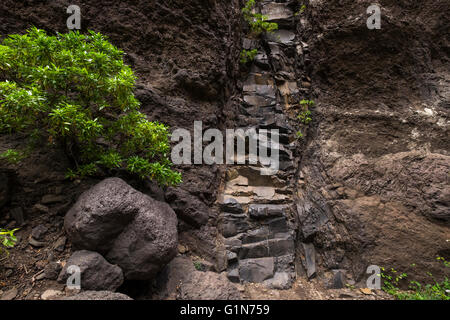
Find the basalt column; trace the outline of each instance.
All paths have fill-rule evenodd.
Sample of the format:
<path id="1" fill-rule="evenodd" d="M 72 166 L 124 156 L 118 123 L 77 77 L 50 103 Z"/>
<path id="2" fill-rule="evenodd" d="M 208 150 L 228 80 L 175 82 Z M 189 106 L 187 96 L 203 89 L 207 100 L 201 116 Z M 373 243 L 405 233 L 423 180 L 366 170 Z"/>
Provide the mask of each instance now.
<path id="1" fill-rule="evenodd" d="M 265 283 L 270 287 L 280 289 L 289 288 L 297 275 L 294 264 L 296 231 L 294 193 L 296 181 L 297 163 L 295 159 L 295 151 L 298 147 L 295 127 L 292 122 L 293 105 L 297 103 L 309 89 L 302 77 L 306 45 L 301 43 L 296 34 L 298 20 L 295 14 L 298 5 L 295 1 L 276 2 L 260 1 L 257 10 L 268 17 L 268 21 L 278 23 L 278 30 L 256 39 L 249 37 L 243 39 L 243 48 L 249 50 L 258 49 L 258 53 L 252 64 L 244 82 L 239 121 L 239 128 L 254 129 L 258 132 L 262 129 L 279 129 L 279 171 L 271 176 L 261 174 L 262 165 L 228 165 L 227 175 L 219 201 L 220 209 L 219 229 L 220 231 L 219 242 L 222 247 L 222 260 L 230 280 L 237 282 Z"/>

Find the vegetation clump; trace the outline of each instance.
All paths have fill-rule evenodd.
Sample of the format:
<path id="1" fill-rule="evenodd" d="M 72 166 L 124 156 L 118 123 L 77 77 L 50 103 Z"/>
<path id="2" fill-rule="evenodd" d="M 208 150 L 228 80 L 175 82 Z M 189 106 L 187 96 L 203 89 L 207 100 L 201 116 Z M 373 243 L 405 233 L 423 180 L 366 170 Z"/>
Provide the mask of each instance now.
<path id="1" fill-rule="evenodd" d="M 300 8 L 294 15 L 294 16 L 298 16 L 304 13 L 306 9 L 306 5 L 304 4 L 302 4 Z"/>
<path id="2" fill-rule="evenodd" d="M 154 179 L 162 185 L 173 185 L 181 182 L 181 175 L 172 169 L 170 159 L 169 128 L 161 123 L 149 121 L 143 113 L 139 112 L 140 104 L 133 94 L 136 78 L 130 67 L 123 63 L 123 52 L 110 43 L 102 34 L 90 31 L 85 35 L 76 31 L 52 36 L 36 28 L 32 28 L 23 35 L 9 35 L 0 45 L 0 131 L 9 133 L 18 132 L 32 138 L 38 137 L 62 148 L 73 163 L 73 167 L 68 171 L 67 176 L 72 178 L 96 173 L 101 169 L 108 171 L 121 168 L 141 177 Z M 16 158 L 12 152 L 6 158 Z"/>
<path id="3" fill-rule="evenodd" d="M 385 268 L 381 268 L 382 271 L 381 276 L 384 283 L 382 290 L 400 300 L 450 300 L 450 282 L 448 277 L 446 275 L 443 280 L 439 281 L 429 272 L 426 273 L 431 279 L 431 283 L 423 284 L 417 281 L 409 281 L 408 291 L 402 290 L 398 287 L 409 277 L 406 273 L 398 271 L 392 268 L 386 272 Z M 446 269 L 450 267 L 450 262 L 446 261 L 444 257 L 437 257 L 437 259 Z M 411 267 L 415 267 L 414 263 Z"/>
<path id="4" fill-rule="evenodd" d="M 273 32 L 278 29 L 278 24 L 274 23 L 268 22 L 268 17 L 259 13 L 254 13 L 254 9 L 256 5 L 256 0 L 247 0 L 247 1 L 242 11 L 244 18 L 248 23 L 253 33 L 258 35 L 264 32 Z"/>

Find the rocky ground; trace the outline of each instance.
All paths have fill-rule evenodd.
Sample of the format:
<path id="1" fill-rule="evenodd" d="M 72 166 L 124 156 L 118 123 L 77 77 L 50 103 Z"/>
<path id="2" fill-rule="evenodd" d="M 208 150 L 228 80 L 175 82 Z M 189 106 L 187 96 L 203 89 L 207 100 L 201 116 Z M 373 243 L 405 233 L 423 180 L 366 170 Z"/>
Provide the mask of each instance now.
<path id="1" fill-rule="evenodd" d="M 130 212 L 122 227 L 112 224 L 104 229 L 103 238 L 78 238 L 91 233 L 69 228 L 66 216 L 70 209 L 75 220 L 79 196 L 106 177 L 99 176 L 80 181 L 69 181 L 63 178 L 68 162 L 60 152 L 41 146 L 18 165 L 0 164 L 0 226 L 19 227 L 19 241 L 8 257 L 0 260 L 0 299 L 38 299 L 61 298 L 72 294 L 58 278 L 68 261 L 80 259 L 86 263 L 84 274 L 93 276 L 92 287 L 78 299 L 123 299 L 127 297 L 103 291 L 116 291 L 138 299 L 388 299 L 384 292 L 364 290 L 365 268 L 372 264 L 396 268 L 422 279 L 427 270 L 438 276 L 445 275 L 435 260 L 438 255 L 450 260 L 449 118 L 449 27 L 450 6 L 448 1 L 379 1 L 382 8 L 382 30 L 367 30 L 365 12 L 371 1 L 309 1 L 304 14 L 296 15 L 301 5 L 300 1 L 261 1 L 259 8 L 281 27 L 274 37 L 251 38 L 240 16 L 241 1 L 139 1 L 119 2 L 103 0 L 95 2 L 81 1 L 83 30 L 92 29 L 107 34 L 114 44 L 126 52 L 126 59 L 139 77 L 136 94 L 148 116 L 176 128 L 193 129 L 193 121 L 203 121 L 203 128 L 279 128 L 282 133 L 282 169 L 278 175 L 263 179 L 255 166 L 180 166 L 184 181 L 181 186 L 164 190 L 124 175 L 119 176 L 139 193 L 139 208 Z M 66 9 L 70 1 L 4 1 L 0 5 L 0 36 L 22 32 L 31 25 L 51 31 L 66 32 Z M 129 255 L 114 239 L 131 239 L 130 232 L 146 233 L 144 224 L 140 230 L 139 218 L 158 226 L 152 239 L 138 243 L 146 255 L 157 255 L 157 264 L 138 269 L 122 258 Z M 296 141 L 298 101 L 304 98 L 315 99 L 311 124 L 304 131 L 304 139 Z M 258 48 L 258 56 L 251 66 L 239 66 L 239 51 L 246 46 Z M 23 145 L 23 136 L 0 136 L 0 152 Z M 160 216 L 152 211 L 153 206 L 162 206 L 173 225 L 170 230 L 160 227 Z M 108 282 L 88 271 L 100 268 L 116 275 Z M 179 240 L 166 246 L 151 241 L 165 238 Z"/>

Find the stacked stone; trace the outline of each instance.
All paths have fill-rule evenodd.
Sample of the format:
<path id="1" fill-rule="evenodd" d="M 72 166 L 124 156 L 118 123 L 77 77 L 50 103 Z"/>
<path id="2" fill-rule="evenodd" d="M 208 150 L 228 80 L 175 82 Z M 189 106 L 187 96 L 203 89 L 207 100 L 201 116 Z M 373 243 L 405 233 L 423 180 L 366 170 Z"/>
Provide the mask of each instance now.
<path id="1" fill-rule="evenodd" d="M 278 23 L 279 29 L 273 33 L 268 33 L 263 41 L 251 39 L 244 39 L 243 48 L 249 50 L 258 48 L 258 53 L 243 87 L 243 101 L 239 123 L 241 127 L 260 129 L 279 129 L 280 154 L 280 169 L 276 175 L 268 176 L 261 175 L 261 166 L 233 166 L 228 168 L 227 179 L 221 199 L 221 212 L 219 228 L 223 237 L 228 275 L 231 281 L 240 282 L 264 283 L 273 288 L 285 289 L 291 286 L 296 274 L 294 265 L 295 255 L 295 235 L 293 192 L 296 170 L 293 153 L 295 146 L 295 130 L 289 124 L 287 113 L 290 107 L 301 99 L 302 91 L 298 83 L 298 66 L 302 64 L 304 46 L 296 39 L 293 2 L 280 2 L 260 1 L 259 11 L 268 17 L 268 21 Z"/>

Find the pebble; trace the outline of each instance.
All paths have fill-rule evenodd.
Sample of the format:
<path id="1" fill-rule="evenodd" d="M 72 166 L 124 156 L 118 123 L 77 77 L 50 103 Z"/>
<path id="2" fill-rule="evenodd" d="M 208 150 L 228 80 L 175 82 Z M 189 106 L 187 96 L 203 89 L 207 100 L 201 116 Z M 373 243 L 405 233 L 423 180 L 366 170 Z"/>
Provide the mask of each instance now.
<path id="1" fill-rule="evenodd" d="M 14 287 L 10 290 L 6 291 L 1 297 L 0 300 L 12 300 L 16 297 L 18 293 L 18 289 Z"/>

